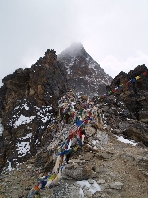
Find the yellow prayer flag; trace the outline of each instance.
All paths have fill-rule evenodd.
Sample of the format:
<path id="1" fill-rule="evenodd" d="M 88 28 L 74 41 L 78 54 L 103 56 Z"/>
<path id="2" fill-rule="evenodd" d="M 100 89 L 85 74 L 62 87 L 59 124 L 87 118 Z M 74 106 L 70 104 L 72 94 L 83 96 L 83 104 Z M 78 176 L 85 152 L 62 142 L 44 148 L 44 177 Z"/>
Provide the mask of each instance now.
<path id="1" fill-rule="evenodd" d="M 50 176 L 49 180 L 54 180 L 56 176 L 56 174 L 54 174 Z"/>
<path id="2" fill-rule="evenodd" d="M 140 76 L 136 76 L 136 78 L 135 76 L 136 80 L 140 79 Z"/>
<path id="3" fill-rule="evenodd" d="M 78 151 L 76 150 L 80 147 L 78 145 L 74 147 L 73 150 L 76 151 Z"/>

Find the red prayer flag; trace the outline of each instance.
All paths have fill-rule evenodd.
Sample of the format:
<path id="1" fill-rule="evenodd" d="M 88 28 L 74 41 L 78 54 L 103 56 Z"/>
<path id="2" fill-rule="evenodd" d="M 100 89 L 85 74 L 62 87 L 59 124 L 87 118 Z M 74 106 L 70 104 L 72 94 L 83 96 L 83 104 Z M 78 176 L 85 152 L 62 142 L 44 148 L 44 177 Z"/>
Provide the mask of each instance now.
<path id="1" fill-rule="evenodd" d="M 129 83 L 129 81 L 127 81 L 126 84 L 127 86 Z"/>
<path id="2" fill-rule="evenodd" d="M 84 122 L 84 124 L 87 124 L 88 123 L 88 119 L 87 118 Z"/>
<path id="3" fill-rule="evenodd" d="M 143 71 L 143 75 L 146 75 L 147 74 L 146 70 L 144 73 Z"/>

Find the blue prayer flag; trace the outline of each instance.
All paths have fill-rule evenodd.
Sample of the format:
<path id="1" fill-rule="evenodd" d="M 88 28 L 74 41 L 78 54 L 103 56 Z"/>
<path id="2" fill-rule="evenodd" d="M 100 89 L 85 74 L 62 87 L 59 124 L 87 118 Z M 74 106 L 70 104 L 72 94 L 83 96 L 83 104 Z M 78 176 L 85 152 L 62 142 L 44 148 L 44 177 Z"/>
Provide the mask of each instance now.
<path id="1" fill-rule="evenodd" d="M 77 126 L 81 126 L 83 122 L 83 121 L 80 120 L 76 122 L 76 124 Z"/>

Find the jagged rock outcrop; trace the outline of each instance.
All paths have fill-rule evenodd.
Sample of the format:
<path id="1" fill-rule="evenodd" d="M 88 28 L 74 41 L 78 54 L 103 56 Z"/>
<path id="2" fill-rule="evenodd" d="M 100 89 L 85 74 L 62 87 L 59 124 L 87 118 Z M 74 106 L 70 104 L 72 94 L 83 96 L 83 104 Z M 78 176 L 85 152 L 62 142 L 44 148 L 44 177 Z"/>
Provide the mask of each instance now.
<path id="1" fill-rule="evenodd" d="M 148 128 L 148 71 L 147 66 L 143 65 L 137 67 L 132 71 L 127 74 L 122 72 L 112 81 L 111 86 L 108 86 L 107 89 L 109 95 L 100 100 L 102 102 L 98 102 L 99 106 L 102 110 L 104 125 L 106 128 L 111 129 L 113 133 L 123 135 L 128 138 L 133 139 L 137 142 L 141 142 L 148 147 L 148 132 L 147 134 Z M 110 95 L 110 91 L 112 92 Z M 137 76 L 137 81 L 136 79 Z"/>
<path id="2" fill-rule="evenodd" d="M 92 96 L 104 93 L 106 90 L 106 85 L 108 85 L 111 83 L 112 77 L 105 73 L 104 71 L 97 62 L 93 60 L 93 59 L 86 51 L 81 43 L 72 43 L 70 47 L 61 52 L 62 53 L 58 55 L 58 60 L 64 64 L 66 72 L 67 72 L 68 86 L 73 89 L 74 89 L 76 93 L 83 94 L 90 96 Z"/>
<path id="3" fill-rule="evenodd" d="M 124 101 L 125 104 L 133 116 L 133 118 L 135 118 L 140 121 L 144 122 L 148 124 L 148 70 L 146 66 L 144 65 L 139 65 L 133 70 L 132 70 L 127 74 L 122 72 L 117 76 L 115 78 L 111 84 L 111 88 L 118 86 L 120 84 L 125 84 L 127 83 L 127 85 L 122 87 L 122 89 L 118 89 L 116 93 L 115 94 L 119 99 Z M 136 81 L 135 77 L 139 76 L 141 77 L 137 80 Z M 146 76 L 142 74 L 145 72 L 147 72 Z M 126 82 L 131 81 L 130 83 L 129 83 Z"/>
<path id="4" fill-rule="evenodd" d="M 2 119 L 2 124 L 4 129 L 2 139 L 4 140 L 0 144 L 1 153 L 0 160 L 0 170 L 6 162 L 10 164 L 14 164 L 25 160 L 36 153 L 39 147 L 46 144 L 46 142 L 50 142 L 52 138 L 52 134 L 50 129 L 49 124 L 53 122 L 58 112 L 58 101 L 59 97 L 63 95 L 66 91 L 66 76 L 63 67 L 61 63 L 57 62 L 57 57 L 54 50 L 47 50 L 44 57 L 39 59 L 31 68 L 21 69 L 16 70 L 13 74 L 6 76 L 2 81 L 4 85 L 0 89 L 0 115 Z"/>

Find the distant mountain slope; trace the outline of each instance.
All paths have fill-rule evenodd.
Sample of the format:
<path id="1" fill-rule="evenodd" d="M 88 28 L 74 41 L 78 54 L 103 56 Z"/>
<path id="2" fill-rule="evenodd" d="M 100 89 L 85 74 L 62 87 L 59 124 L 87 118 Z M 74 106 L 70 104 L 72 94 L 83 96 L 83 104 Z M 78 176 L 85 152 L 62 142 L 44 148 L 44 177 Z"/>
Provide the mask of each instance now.
<path id="1" fill-rule="evenodd" d="M 82 92 L 82 94 L 91 95 L 95 95 L 102 94 L 104 93 L 106 89 L 106 85 L 108 85 L 111 83 L 112 79 L 109 75 L 104 72 L 104 71 L 97 62 L 93 60 L 93 59 L 86 51 L 81 43 L 72 43 L 71 46 L 67 48 L 63 51 L 57 57 L 58 61 L 62 62 L 63 63 L 65 67 L 67 72 L 68 84 L 69 87 L 72 88 L 78 93 Z"/>

